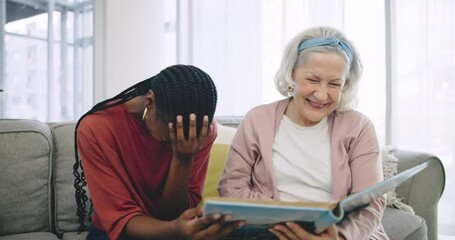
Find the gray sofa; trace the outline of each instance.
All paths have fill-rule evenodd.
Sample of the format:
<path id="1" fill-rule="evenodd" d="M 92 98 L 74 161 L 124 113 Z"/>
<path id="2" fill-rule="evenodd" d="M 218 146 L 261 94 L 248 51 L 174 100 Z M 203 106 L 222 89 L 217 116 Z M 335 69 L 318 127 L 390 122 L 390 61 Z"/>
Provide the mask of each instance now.
<path id="1" fill-rule="evenodd" d="M 22 120 L 0 119 L 0 240 L 79 239 L 85 239 L 86 233 L 77 234 L 77 227 L 76 206 L 74 198 L 73 178 L 74 148 L 74 122 L 56 123 L 45 123 L 33 120 Z M 396 190 L 403 201 L 414 208 L 416 215 L 411 214 L 397 209 L 387 208 L 382 222 L 391 239 L 397 240 L 406 239 L 410 240 L 421 239 L 437 239 L 437 205 L 444 188 L 445 178 L 443 166 L 437 157 L 430 154 L 400 150 L 395 150 L 395 154 L 399 159 L 399 172 L 429 159 L 434 159 L 428 168 L 403 184 Z M 227 126 L 237 126 L 242 119 L 238 117 L 217 117 L 218 122 Z"/>

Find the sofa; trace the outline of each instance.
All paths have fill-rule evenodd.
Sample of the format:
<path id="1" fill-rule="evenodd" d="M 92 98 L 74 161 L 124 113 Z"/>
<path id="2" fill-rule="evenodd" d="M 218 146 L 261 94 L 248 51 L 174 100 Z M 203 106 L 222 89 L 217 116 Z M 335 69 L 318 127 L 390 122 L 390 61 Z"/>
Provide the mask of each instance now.
<path id="1" fill-rule="evenodd" d="M 74 122 L 46 123 L 34 120 L 14 119 L 0 119 L 0 240 L 20 240 L 61 239 L 68 240 L 85 239 L 87 232 L 77 234 L 77 229 L 79 225 L 77 221 L 73 182 L 74 144 Z M 397 240 L 406 239 L 437 239 L 437 206 L 444 189 L 445 179 L 444 167 L 439 159 L 432 154 L 395 149 L 393 153 L 398 159 L 398 172 L 402 171 L 432 158 L 430 166 L 397 188 L 396 192 L 403 202 L 411 206 L 415 210 L 414 214 L 390 207 L 386 209 L 382 222 L 386 231 L 391 239 Z M 218 116 L 218 137 L 212 149 L 204 195 L 217 195 L 216 187 L 235 129 L 241 121 L 241 117 Z"/>

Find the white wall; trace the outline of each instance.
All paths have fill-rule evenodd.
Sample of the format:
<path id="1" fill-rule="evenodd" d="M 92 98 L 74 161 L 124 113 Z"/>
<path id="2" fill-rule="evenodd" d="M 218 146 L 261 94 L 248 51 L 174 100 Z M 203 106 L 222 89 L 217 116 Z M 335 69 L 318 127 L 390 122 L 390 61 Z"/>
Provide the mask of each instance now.
<path id="1" fill-rule="evenodd" d="M 164 55 L 163 50 L 163 39 L 162 34 L 155 34 L 163 31 L 164 26 L 163 21 L 162 1 L 138 0 L 94 0 L 94 101 L 95 103 L 115 95 L 132 85 L 155 74 L 164 67 L 159 59 Z"/>

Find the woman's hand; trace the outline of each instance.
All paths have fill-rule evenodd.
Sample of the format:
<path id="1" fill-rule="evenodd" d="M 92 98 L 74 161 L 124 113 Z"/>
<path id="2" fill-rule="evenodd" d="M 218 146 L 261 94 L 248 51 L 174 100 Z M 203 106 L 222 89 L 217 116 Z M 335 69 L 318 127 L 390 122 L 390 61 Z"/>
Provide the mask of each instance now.
<path id="1" fill-rule="evenodd" d="M 277 225 L 270 229 L 269 230 L 274 234 L 281 240 L 293 239 L 308 240 L 345 240 L 343 236 L 339 234 L 336 226 L 332 225 L 319 235 L 314 235 L 308 232 L 301 227 L 297 224 L 293 222 L 289 222 L 289 223 Z"/>
<path id="2" fill-rule="evenodd" d="M 246 221 L 235 221 L 229 222 L 231 215 L 222 215 L 216 214 L 202 217 L 202 208 L 200 205 L 199 207 L 187 210 L 178 218 L 174 221 L 176 226 L 177 232 L 179 233 L 177 239 L 206 240 L 218 239 L 228 235 L 238 228 L 244 225 Z"/>
<path id="3" fill-rule="evenodd" d="M 179 115 L 176 119 L 176 130 L 175 132 L 173 123 L 169 123 L 168 127 L 169 131 L 170 140 L 172 144 L 174 155 L 177 160 L 185 162 L 192 160 L 196 152 L 201 149 L 207 139 L 208 134 L 212 127 L 208 130 L 208 117 L 206 114 L 203 118 L 203 121 L 201 131 L 198 137 L 196 131 L 196 115 L 192 112 L 189 117 L 189 133 L 187 141 L 184 135 L 183 121 L 183 117 Z"/>
<path id="4" fill-rule="evenodd" d="M 160 239 L 193 240 L 212 240 L 221 238 L 226 236 L 233 232 L 236 229 L 245 224 L 245 221 L 229 221 L 232 217 L 229 215 L 218 215 L 202 216 L 202 205 L 198 206 L 198 207 L 186 210 L 175 219 L 171 221 L 158 220 L 152 217 L 140 215 L 134 217 L 129 220 L 122 233 L 121 239 Z"/>
<path id="5" fill-rule="evenodd" d="M 199 198 L 198 193 L 193 193 L 190 187 L 200 180 L 194 175 L 193 170 L 193 161 L 196 156 L 203 147 L 208 138 L 208 132 L 213 130 L 208 129 L 208 116 L 203 117 L 202 127 L 198 137 L 196 133 L 196 114 L 189 114 L 189 120 L 188 139 L 185 138 L 182 120 L 183 119 L 180 115 L 176 117 L 176 124 L 169 123 L 168 128 L 169 138 L 171 142 L 173 151 L 173 155 L 167 178 L 163 190 L 160 201 L 160 217 L 163 219 L 169 220 L 178 218 L 190 205 L 192 199 Z M 195 182 L 191 183 L 192 179 L 192 175 Z M 209 154 L 207 150 L 204 154 Z M 202 163 L 197 163 L 201 166 Z"/>

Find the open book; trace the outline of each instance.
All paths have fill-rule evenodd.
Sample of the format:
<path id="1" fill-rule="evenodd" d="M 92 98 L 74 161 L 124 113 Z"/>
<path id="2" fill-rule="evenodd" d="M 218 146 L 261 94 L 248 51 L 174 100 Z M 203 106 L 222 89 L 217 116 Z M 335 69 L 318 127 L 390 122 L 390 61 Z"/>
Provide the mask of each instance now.
<path id="1" fill-rule="evenodd" d="M 230 236 L 226 239 L 275 239 L 273 234 L 268 231 L 269 228 L 279 223 L 283 223 L 293 221 L 299 224 L 308 231 L 317 234 L 323 232 L 327 227 L 340 221 L 348 214 L 359 209 L 367 206 L 381 196 L 394 189 L 399 185 L 419 172 L 428 166 L 428 161 L 400 173 L 386 180 L 371 186 L 360 192 L 352 194 L 339 201 L 323 203 L 275 201 L 238 199 L 222 197 L 207 197 L 203 199 L 204 209 L 204 215 L 208 215 L 217 213 L 234 215 L 232 221 L 241 220 L 246 220 L 247 224 L 243 227 L 237 230 Z"/>

